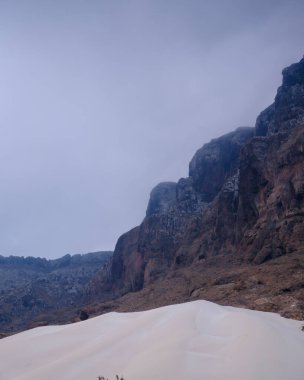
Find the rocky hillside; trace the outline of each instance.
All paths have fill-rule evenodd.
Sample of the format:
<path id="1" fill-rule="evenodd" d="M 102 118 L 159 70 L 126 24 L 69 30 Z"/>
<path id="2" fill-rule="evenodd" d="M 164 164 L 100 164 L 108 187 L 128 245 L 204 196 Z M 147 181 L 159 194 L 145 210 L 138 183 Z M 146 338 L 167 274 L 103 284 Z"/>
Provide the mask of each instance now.
<path id="1" fill-rule="evenodd" d="M 68 307 L 77 307 L 83 300 L 83 290 L 94 274 L 108 261 L 111 256 L 112 252 L 95 252 L 82 255 L 66 255 L 60 259 L 52 260 L 30 257 L 18 257 L 14 256 L 6 257 L 0 256 L 0 333 L 5 333 L 30 327 L 33 320 L 43 313 L 46 323 L 51 314 L 58 310 Z"/>
<path id="2" fill-rule="evenodd" d="M 233 132 L 212 141 L 197 151 L 189 165 L 189 177 L 180 179 L 177 183 L 169 182 L 161 183 L 152 190 L 145 218 L 141 225 L 128 232 L 119 238 L 113 257 L 106 271 L 97 272 L 87 289 L 90 296 L 98 294 L 100 300 L 112 299 L 126 293 L 148 288 L 170 276 L 174 277 L 178 270 L 197 266 L 201 267 L 201 277 L 208 276 L 214 266 L 225 268 L 231 265 L 246 265 L 254 268 L 272 259 L 269 271 L 273 273 L 273 285 L 276 280 L 277 272 L 272 270 L 280 257 L 288 257 L 280 261 L 282 270 L 293 266 L 288 264 L 289 258 L 293 255 L 302 262 L 304 255 L 304 58 L 301 61 L 283 70 L 283 82 L 277 93 L 274 103 L 259 115 L 255 128 L 239 128 Z M 300 316 L 304 309 L 304 292 L 297 293 L 296 303 Z M 303 267 L 302 272 L 294 278 L 297 290 L 304 288 Z M 294 273 L 288 270 L 281 281 L 290 282 Z M 288 284 L 291 294 L 293 285 Z M 226 278 L 230 274 L 227 268 Z"/>

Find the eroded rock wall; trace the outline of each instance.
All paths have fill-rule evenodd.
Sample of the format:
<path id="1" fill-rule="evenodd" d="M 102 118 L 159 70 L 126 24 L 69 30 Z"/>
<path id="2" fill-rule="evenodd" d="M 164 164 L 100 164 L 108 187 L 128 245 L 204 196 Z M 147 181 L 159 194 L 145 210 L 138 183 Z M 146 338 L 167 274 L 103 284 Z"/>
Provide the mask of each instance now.
<path id="1" fill-rule="evenodd" d="M 258 116 L 255 128 L 240 128 L 205 145 L 197 151 L 189 165 L 189 177 L 180 179 L 177 183 L 161 183 L 152 190 L 146 216 L 140 226 L 125 234 L 118 240 L 112 261 L 100 281 L 95 282 L 95 290 L 104 295 L 107 288 L 108 295 L 115 290 L 116 295 L 132 290 L 138 290 L 164 276 L 171 270 L 191 264 L 197 260 L 231 260 L 248 261 L 258 264 L 275 257 L 296 251 L 304 251 L 304 60 L 283 70 L 283 82 L 277 93 L 274 103 Z"/>

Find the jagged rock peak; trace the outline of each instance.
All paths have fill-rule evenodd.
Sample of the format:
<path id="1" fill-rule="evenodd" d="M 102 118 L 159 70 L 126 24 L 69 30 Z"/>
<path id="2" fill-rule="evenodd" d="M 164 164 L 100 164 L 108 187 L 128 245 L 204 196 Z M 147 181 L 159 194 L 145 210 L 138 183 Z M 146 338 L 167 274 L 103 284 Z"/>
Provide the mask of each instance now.
<path id="1" fill-rule="evenodd" d="M 212 140 L 197 151 L 189 164 L 189 175 L 193 180 L 193 187 L 200 195 L 201 200 L 204 202 L 211 202 L 221 189 L 227 179 L 235 174 L 238 168 L 239 162 L 239 156 L 241 147 L 253 136 L 254 129 L 251 127 L 239 127 L 234 131 Z"/>
<path id="2" fill-rule="evenodd" d="M 154 214 L 163 214 L 168 212 L 171 207 L 175 205 L 176 201 L 176 182 L 162 182 L 155 186 L 152 190 L 150 194 L 150 198 L 146 212 L 146 217 L 150 216 Z"/>
<path id="3" fill-rule="evenodd" d="M 282 71 L 283 78 L 282 85 L 279 87 L 273 104 L 265 109 L 258 117 L 256 122 L 255 131 L 255 136 L 269 136 L 278 133 L 287 133 L 304 122 L 304 58 L 297 63 L 293 64 Z"/>

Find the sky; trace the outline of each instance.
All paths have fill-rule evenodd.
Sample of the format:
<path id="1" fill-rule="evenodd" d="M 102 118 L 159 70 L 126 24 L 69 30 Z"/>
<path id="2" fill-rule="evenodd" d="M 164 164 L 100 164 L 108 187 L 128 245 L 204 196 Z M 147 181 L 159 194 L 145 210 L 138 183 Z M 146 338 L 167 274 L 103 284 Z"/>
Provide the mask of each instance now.
<path id="1" fill-rule="evenodd" d="M 68 254 L 114 249 L 118 237 L 140 223 L 144 217 L 151 189 L 160 181 L 175 181 L 188 175 L 188 164 L 197 149 L 210 140 L 241 126 L 254 126 L 257 115 L 271 103 L 281 82 L 281 72 L 283 68 L 301 59 L 304 52 L 304 1 L 186 0 L 0 0 L 0 254 L 55 258 Z"/>

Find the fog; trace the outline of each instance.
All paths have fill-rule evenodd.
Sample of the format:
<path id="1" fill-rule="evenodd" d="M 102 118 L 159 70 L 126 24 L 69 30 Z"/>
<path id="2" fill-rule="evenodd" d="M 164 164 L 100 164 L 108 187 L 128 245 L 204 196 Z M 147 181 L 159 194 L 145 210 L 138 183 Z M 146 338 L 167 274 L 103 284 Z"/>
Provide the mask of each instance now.
<path id="1" fill-rule="evenodd" d="M 257 115 L 273 101 L 283 68 L 300 59 L 303 55 L 304 1 L 222 1 L 168 0 L 164 1 L 32 0 L 0 0 L 0 255 L 28 255 L 54 258 L 65 254 L 114 249 L 118 237 L 142 221 L 151 189 L 162 180 L 177 180 L 188 175 L 188 163 L 196 150 L 211 139 L 241 126 L 253 126 Z"/>

